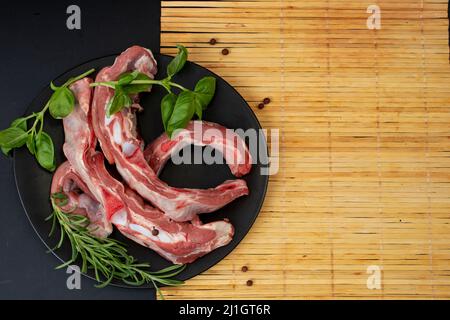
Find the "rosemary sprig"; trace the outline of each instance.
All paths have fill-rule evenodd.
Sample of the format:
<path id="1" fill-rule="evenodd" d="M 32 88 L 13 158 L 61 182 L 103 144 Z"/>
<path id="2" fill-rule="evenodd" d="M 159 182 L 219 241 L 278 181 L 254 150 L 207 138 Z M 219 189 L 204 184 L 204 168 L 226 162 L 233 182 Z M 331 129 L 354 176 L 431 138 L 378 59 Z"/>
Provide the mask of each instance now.
<path id="1" fill-rule="evenodd" d="M 114 279 L 120 280 L 127 284 L 135 286 L 139 286 L 146 283 L 151 283 L 155 288 L 162 299 L 164 298 L 157 284 L 161 284 L 169 286 L 178 286 L 184 282 L 170 278 L 177 275 L 184 270 L 185 265 L 173 265 L 167 268 L 154 272 L 147 270 L 151 266 L 147 263 L 138 263 L 132 256 L 128 254 L 124 244 L 114 239 L 108 238 L 103 239 L 91 235 L 87 227 L 89 224 L 89 219 L 84 216 L 62 211 L 60 206 L 64 206 L 69 202 L 67 197 L 63 192 L 51 194 L 51 202 L 54 212 L 45 220 L 52 221 L 52 227 L 49 236 L 53 235 L 55 230 L 59 225 L 60 233 L 60 238 L 57 245 L 53 250 L 59 249 L 66 238 L 69 240 L 72 251 L 71 259 L 65 263 L 57 267 L 57 269 L 66 267 L 74 263 L 80 256 L 81 260 L 81 271 L 85 272 L 89 269 L 94 270 L 95 278 L 99 283 L 97 287 L 101 288 L 106 286 Z"/>

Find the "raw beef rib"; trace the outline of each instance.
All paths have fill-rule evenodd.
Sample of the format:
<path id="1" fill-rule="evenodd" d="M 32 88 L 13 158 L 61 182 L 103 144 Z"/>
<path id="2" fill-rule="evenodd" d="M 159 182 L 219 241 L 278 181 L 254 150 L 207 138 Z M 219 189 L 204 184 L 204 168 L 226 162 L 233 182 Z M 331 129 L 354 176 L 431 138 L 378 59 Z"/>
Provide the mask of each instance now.
<path id="1" fill-rule="evenodd" d="M 70 201 L 63 209 L 77 207 L 75 213 L 86 215 L 92 220 L 89 228 L 97 236 L 107 236 L 111 231 L 111 222 L 127 237 L 141 244 L 154 250 L 167 259 L 177 264 L 188 263 L 209 252 L 230 242 L 234 233 L 233 227 L 229 222 L 220 221 L 203 224 L 197 220 L 191 222 L 175 222 L 159 210 L 144 203 L 143 199 L 131 190 L 126 190 L 122 183 L 112 177 L 105 167 L 103 154 L 95 150 L 96 141 L 92 126 L 92 120 L 90 114 L 90 80 L 84 79 L 77 82 L 71 87 L 76 97 L 77 102 L 74 111 L 64 119 L 65 138 L 64 151 L 69 161 L 60 166 L 53 178 L 52 192 L 62 191 L 68 195 Z"/>
<path id="2" fill-rule="evenodd" d="M 135 113 L 140 107 L 137 102 L 130 108 L 126 108 L 110 117 L 106 116 L 106 108 L 114 93 L 113 89 L 104 86 L 100 86 L 95 88 L 92 113 L 94 130 L 106 157 L 110 163 L 115 163 L 118 171 L 129 186 L 175 221 L 189 221 L 195 218 L 196 214 L 212 212 L 224 206 L 237 198 L 248 194 L 248 189 L 245 180 L 236 180 L 226 181 L 217 187 L 208 189 L 196 189 L 174 188 L 160 180 L 144 158 L 143 142 L 137 134 Z M 150 51 L 141 47 L 135 46 L 128 49 L 117 58 L 113 66 L 105 68 L 97 75 L 96 82 L 112 81 L 117 80 L 121 74 L 136 70 L 152 78 L 156 72 L 156 63 Z"/>
<path id="3" fill-rule="evenodd" d="M 190 145 L 203 146 L 208 146 L 218 151 L 222 154 L 232 173 L 237 177 L 241 177 L 249 173 L 251 169 L 252 159 L 249 151 L 243 140 L 234 132 L 218 124 L 205 121 L 191 121 L 185 129 L 181 130 L 171 139 L 164 133 L 145 148 L 144 155 L 146 160 L 149 164 L 153 171 L 159 174 L 165 164 L 172 155 L 177 153 L 186 146 Z"/>
<path id="4" fill-rule="evenodd" d="M 90 223 L 87 227 L 90 233 L 95 236 L 101 238 L 108 236 L 112 230 L 109 220 L 106 225 L 104 220 L 105 212 L 103 207 L 95 200 L 93 195 L 91 195 L 87 186 L 78 175 L 68 161 L 66 161 L 58 167 L 53 177 L 51 189 L 51 194 L 63 192 L 68 197 L 68 203 L 60 207 L 63 212 L 85 216 L 89 219 Z"/>

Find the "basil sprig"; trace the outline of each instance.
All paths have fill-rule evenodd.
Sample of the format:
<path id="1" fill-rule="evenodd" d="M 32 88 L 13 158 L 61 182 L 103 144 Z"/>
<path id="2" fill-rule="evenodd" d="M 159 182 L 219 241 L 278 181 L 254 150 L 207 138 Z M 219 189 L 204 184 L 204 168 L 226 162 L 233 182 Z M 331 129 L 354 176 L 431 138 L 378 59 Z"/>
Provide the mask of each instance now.
<path id="1" fill-rule="evenodd" d="M 188 122 L 193 118 L 194 114 L 200 119 L 202 119 L 203 110 L 205 110 L 215 94 L 215 77 L 203 77 L 197 84 L 194 91 L 184 91 L 179 94 L 173 106 L 168 107 L 161 102 L 161 111 L 164 124 L 166 122 L 165 129 L 170 138 L 177 129 L 182 129 L 186 127 Z"/>
<path id="2" fill-rule="evenodd" d="M 151 85 L 149 84 L 133 84 L 132 81 L 143 81 L 152 80 L 146 75 L 140 73 L 137 71 L 122 74 L 114 85 L 115 92 L 113 98 L 109 102 L 107 108 L 107 116 L 109 117 L 117 112 L 121 110 L 125 107 L 129 107 L 134 103 L 129 95 L 134 95 L 143 92 L 149 92 Z"/>
<path id="3" fill-rule="evenodd" d="M 131 95 L 149 91 L 151 85 L 155 84 L 163 86 L 168 91 L 161 101 L 161 108 L 162 122 L 166 133 L 171 137 L 176 130 L 185 128 L 187 124 L 195 115 L 202 120 L 203 112 L 211 102 L 215 93 L 216 81 L 214 77 L 207 76 L 199 80 L 195 86 L 194 90 L 190 90 L 177 83 L 173 82 L 172 79 L 177 73 L 181 71 L 187 61 L 188 55 L 187 49 L 181 45 L 177 45 L 179 52 L 167 67 L 167 74 L 166 78 L 159 80 L 150 79 L 149 77 L 136 71 L 122 74 L 117 81 L 93 83 L 91 86 L 106 86 L 115 89 L 114 95 L 107 107 L 107 113 L 108 117 L 123 109 L 132 105 L 132 100 Z M 180 93 L 178 95 L 171 90 L 176 87 Z"/>
<path id="4" fill-rule="evenodd" d="M 5 155 L 8 155 L 11 150 L 26 145 L 30 153 L 34 155 L 39 164 L 48 171 L 55 171 L 54 145 L 50 136 L 43 130 L 45 113 L 49 111 L 52 117 L 56 119 L 61 119 L 67 116 L 73 111 L 75 103 L 75 96 L 69 88 L 70 85 L 96 71 L 92 69 L 79 76 L 69 79 L 59 87 L 50 82 L 50 88 L 54 91 L 51 97 L 42 110 L 25 117 L 18 118 L 11 123 L 10 127 L 4 130 L 0 131 L 0 148 Z M 32 126 L 28 129 L 28 121 L 34 120 Z"/>

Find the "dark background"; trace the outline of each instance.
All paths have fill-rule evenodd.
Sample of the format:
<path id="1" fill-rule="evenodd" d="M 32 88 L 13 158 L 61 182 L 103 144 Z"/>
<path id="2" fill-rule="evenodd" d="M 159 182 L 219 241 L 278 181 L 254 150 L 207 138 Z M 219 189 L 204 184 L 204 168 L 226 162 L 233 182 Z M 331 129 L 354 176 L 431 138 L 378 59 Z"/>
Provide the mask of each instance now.
<path id="1" fill-rule="evenodd" d="M 145 46 L 155 52 L 159 52 L 160 34 L 160 1 L 152 0 L 143 1 L 133 0 L 129 1 L 99 0 L 93 1 L 61 0 L 59 1 L 40 1 L 24 4 L 18 1 L 8 2 L 2 5 L 0 12 L 0 39 L 2 46 L 0 57 L 2 64 L 0 76 L 0 130 L 8 127 L 11 121 L 23 115 L 32 99 L 53 79 L 73 67 L 92 59 L 120 52 L 134 44 Z M 1 217 L 0 230 L 0 299 L 155 299 L 154 291 L 147 289 L 126 289 L 114 287 L 99 289 L 94 287 L 94 282 L 84 277 L 81 278 L 81 290 L 68 290 L 66 286 L 67 277 L 66 270 L 53 270 L 59 261 L 51 254 L 46 253 L 46 249 L 32 228 L 20 203 L 14 180 L 12 160 L 0 155 L 0 213 Z M 66 12 L 67 7 L 74 4 L 81 8 L 81 30 L 67 30 L 66 21 L 69 16 Z"/>

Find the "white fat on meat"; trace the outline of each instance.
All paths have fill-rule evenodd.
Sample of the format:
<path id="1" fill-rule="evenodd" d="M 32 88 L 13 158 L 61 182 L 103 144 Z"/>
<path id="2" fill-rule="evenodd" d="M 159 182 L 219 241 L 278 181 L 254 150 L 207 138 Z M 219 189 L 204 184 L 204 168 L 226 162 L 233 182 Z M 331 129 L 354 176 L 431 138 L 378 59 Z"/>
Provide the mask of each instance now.
<path id="1" fill-rule="evenodd" d="M 119 211 L 112 216 L 111 221 L 113 224 L 122 226 L 126 226 L 127 222 L 127 211 L 124 209 L 123 209 Z"/>
<path id="2" fill-rule="evenodd" d="M 194 224 L 188 223 L 178 223 L 170 220 L 161 212 L 145 204 L 139 196 L 131 192 L 125 192 L 120 183 L 109 176 L 103 177 L 116 188 L 126 206 L 112 215 L 111 221 L 123 235 L 155 251 L 165 258 L 176 264 L 189 263 L 217 248 L 226 245 L 231 241 L 234 230 L 230 223 L 221 221 L 204 224 L 198 221 Z M 88 188 L 72 168 L 69 162 L 65 162 L 56 171 L 52 184 L 52 192 L 59 190 L 64 186 L 71 186 L 71 190 L 78 190 L 78 194 L 73 194 L 67 191 L 70 199 L 70 206 L 76 205 L 75 214 L 82 214 L 90 217 L 91 225 L 87 227 L 95 236 L 103 237 L 108 236 L 95 220 L 99 213 L 104 213 L 103 205 L 95 201 Z M 108 174 L 104 167 L 98 163 L 103 174 Z M 151 231 L 155 229 L 159 231 L 155 236 Z"/>
<path id="3" fill-rule="evenodd" d="M 151 167 L 146 163 L 143 150 L 139 148 L 134 149 L 129 145 L 124 145 L 124 139 L 128 143 L 137 146 L 142 146 L 142 140 L 136 132 L 135 112 L 138 108 L 125 108 L 113 116 L 115 123 L 104 124 L 107 105 L 114 93 L 107 87 L 96 87 L 94 95 L 92 114 L 94 130 L 102 149 L 110 164 L 115 164 L 124 181 L 144 198 L 167 215 L 172 219 L 180 222 L 192 220 L 199 213 L 206 213 L 215 211 L 238 198 L 249 193 L 245 180 L 239 179 L 231 181 L 226 181 L 214 188 L 206 189 L 187 189 L 171 187 L 159 179 Z M 156 72 L 156 63 L 148 50 L 142 47 L 134 46 L 117 57 L 113 66 L 100 70 L 95 82 L 114 81 L 122 74 L 126 72 L 138 71 L 152 78 Z M 117 123 L 123 124 L 119 130 Z M 136 96 L 136 107 L 139 101 Z"/>
<path id="4" fill-rule="evenodd" d="M 123 140 L 122 139 L 122 129 L 119 122 L 117 121 L 115 121 L 113 125 L 113 134 L 114 142 L 119 145 L 121 145 Z"/>
<path id="5" fill-rule="evenodd" d="M 225 159 L 226 164 L 229 166 L 233 175 L 240 177 L 249 173 L 252 166 L 252 157 L 243 139 L 238 135 L 232 131 L 216 123 L 204 121 L 191 121 L 185 129 L 181 130 L 171 139 L 164 133 L 145 148 L 144 155 L 151 168 L 157 173 L 161 171 L 167 161 L 174 155 L 187 145 L 208 146 L 220 152 Z"/>
<path id="6" fill-rule="evenodd" d="M 135 145 L 131 142 L 125 141 L 127 142 L 123 142 L 122 146 L 122 150 L 123 154 L 127 157 L 131 156 L 137 149 L 136 145 Z"/>
<path id="7" fill-rule="evenodd" d="M 73 113 L 64 119 L 64 125 L 66 140 L 64 151 L 69 161 L 61 165 L 55 173 L 52 184 L 52 192 L 59 190 L 65 186 L 72 200 L 70 204 L 77 204 L 76 213 L 86 214 L 91 220 L 90 230 L 103 237 L 108 235 L 112 230 L 113 223 L 123 235 L 153 250 L 174 263 L 189 263 L 217 248 L 226 245 L 231 241 L 234 231 L 233 227 L 230 223 L 223 221 L 212 222 L 207 224 L 172 221 L 167 215 L 145 203 L 143 199 L 132 191 L 127 191 L 122 183 L 111 176 L 105 167 L 105 156 L 95 150 L 97 140 L 93 134 L 92 119 L 89 115 L 90 109 L 89 99 L 79 99 L 86 102 L 83 107 L 76 103 Z M 74 84 L 78 90 L 78 94 L 90 94 L 89 81 L 81 80 Z M 159 230 L 157 236 L 152 233 L 153 229 Z M 223 224 L 229 226 L 224 229 Z M 172 206 L 178 202 L 172 202 Z"/>

